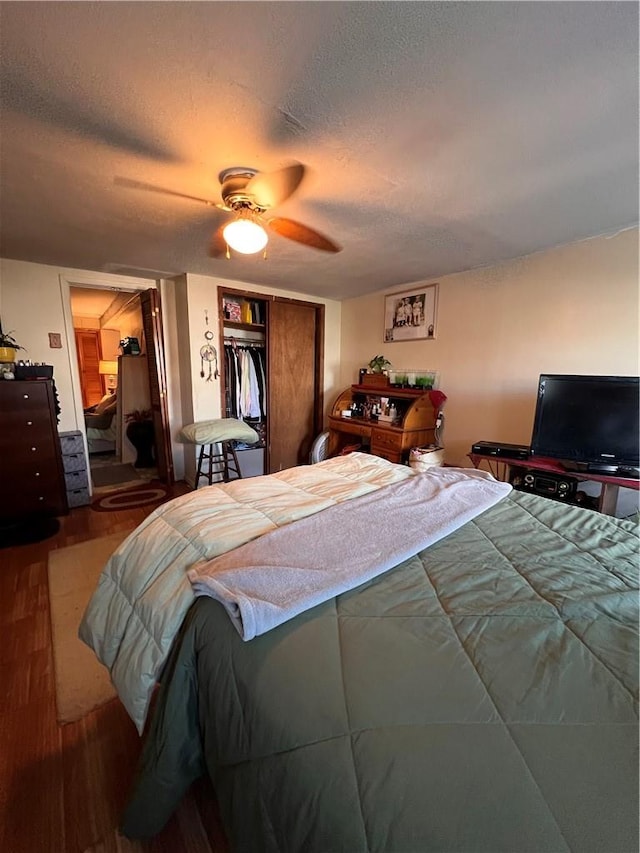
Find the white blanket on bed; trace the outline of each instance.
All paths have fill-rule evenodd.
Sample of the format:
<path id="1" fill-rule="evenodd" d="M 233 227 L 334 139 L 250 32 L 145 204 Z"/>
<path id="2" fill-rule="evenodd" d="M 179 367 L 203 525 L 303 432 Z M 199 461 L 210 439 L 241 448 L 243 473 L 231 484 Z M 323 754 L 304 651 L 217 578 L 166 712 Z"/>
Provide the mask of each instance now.
<path id="1" fill-rule="evenodd" d="M 245 642 L 264 633 L 311 608 L 372 579 L 449 534 L 499 501 L 511 491 L 510 484 L 494 481 L 485 472 L 455 469 L 438 469 L 395 484 L 339 506 L 335 506 L 272 532 L 190 570 L 188 574 L 197 595 L 207 595 L 221 602 Z"/>
<path id="2" fill-rule="evenodd" d="M 140 732 L 143 728 L 153 690 L 186 613 L 195 597 L 187 575 L 188 569 L 291 522 L 413 476 L 412 469 L 368 454 L 354 453 L 348 456 L 332 458 L 320 463 L 284 470 L 276 474 L 204 487 L 160 506 L 127 538 L 111 557 L 103 570 L 98 586 L 84 614 L 79 634 L 108 669 L 119 696 Z"/>

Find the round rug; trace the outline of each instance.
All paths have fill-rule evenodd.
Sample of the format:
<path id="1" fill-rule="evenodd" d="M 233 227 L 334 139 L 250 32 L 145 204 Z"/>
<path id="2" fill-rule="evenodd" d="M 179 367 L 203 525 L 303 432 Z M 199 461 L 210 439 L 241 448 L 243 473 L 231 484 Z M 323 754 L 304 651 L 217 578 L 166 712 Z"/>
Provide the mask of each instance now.
<path id="1" fill-rule="evenodd" d="M 164 486 L 158 483 L 151 483 L 146 485 L 106 494 L 97 498 L 92 504 L 92 509 L 103 512 L 115 511 L 135 508 L 164 501 L 169 495 L 169 490 Z"/>

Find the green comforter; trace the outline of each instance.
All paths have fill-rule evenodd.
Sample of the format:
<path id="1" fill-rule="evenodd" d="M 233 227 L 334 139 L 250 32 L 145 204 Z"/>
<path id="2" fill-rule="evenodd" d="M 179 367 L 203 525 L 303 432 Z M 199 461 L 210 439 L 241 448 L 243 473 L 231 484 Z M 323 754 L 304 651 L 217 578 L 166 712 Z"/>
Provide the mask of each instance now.
<path id="1" fill-rule="evenodd" d="M 373 581 L 320 606 L 250 642 L 243 642 L 219 603 L 200 598 L 192 606 L 166 670 L 136 784 L 123 821 L 123 832 L 134 837 L 154 834 L 163 826 L 191 781 L 207 770 L 213 780 L 234 853 L 315 853 L 319 851 L 424 853 L 428 851 L 625 853 L 638 851 L 638 543 L 633 524 L 529 495 L 515 493 L 456 532 Z"/>

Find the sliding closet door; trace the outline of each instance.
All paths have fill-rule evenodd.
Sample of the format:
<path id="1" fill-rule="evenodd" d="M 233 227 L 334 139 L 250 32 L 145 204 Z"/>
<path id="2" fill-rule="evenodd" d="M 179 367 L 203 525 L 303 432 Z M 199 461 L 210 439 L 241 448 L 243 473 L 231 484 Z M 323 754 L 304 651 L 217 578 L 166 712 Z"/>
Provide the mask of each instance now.
<path id="1" fill-rule="evenodd" d="M 268 375 L 267 472 L 272 473 L 308 462 L 312 443 L 322 427 L 322 395 L 324 320 L 324 306 L 276 298 L 268 303 L 268 343 L 267 366 Z"/>

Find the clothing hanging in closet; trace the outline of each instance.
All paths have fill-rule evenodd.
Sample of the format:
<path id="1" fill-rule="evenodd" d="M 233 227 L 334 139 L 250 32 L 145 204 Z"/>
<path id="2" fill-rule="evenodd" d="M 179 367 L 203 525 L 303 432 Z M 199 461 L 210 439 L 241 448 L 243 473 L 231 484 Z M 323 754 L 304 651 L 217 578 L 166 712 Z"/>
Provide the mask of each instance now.
<path id="1" fill-rule="evenodd" d="M 242 344 L 234 342 L 224 344 L 226 400 L 227 416 L 242 419 L 263 419 L 266 414 L 266 352 L 263 344 Z"/>

